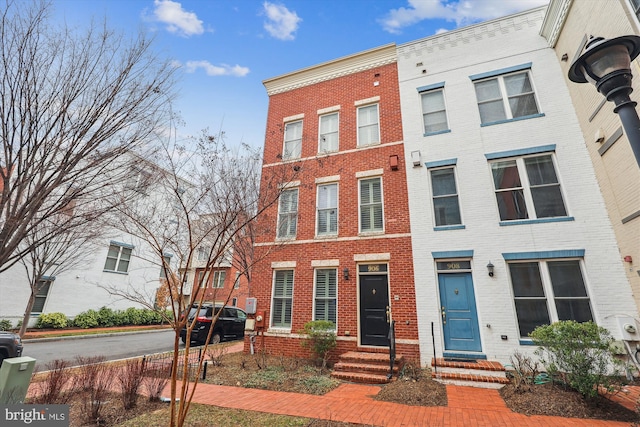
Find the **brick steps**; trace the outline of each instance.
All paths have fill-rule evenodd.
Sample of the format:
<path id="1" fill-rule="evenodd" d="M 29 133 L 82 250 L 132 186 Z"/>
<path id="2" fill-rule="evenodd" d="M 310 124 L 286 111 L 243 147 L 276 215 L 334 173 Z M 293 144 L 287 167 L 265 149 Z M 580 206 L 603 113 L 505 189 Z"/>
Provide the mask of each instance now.
<path id="1" fill-rule="evenodd" d="M 442 383 L 446 384 L 498 389 L 509 383 L 504 366 L 498 362 L 494 361 L 479 360 L 475 362 L 448 360 L 440 358 L 432 360 L 431 364 L 432 368 L 432 378 Z"/>
<path id="2" fill-rule="evenodd" d="M 371 351 L 364 349 L 359 351 L 349 351 L 339 356 L 339 361 L 335 363 L 331 375 L 334 378 L 361 384 L 384 384 L 390 382 L 389 373 L 389 365 L 390 363 L 388 350 L 385 352 L 378 349 Z M 397 354 L 393 369 L 393 375 L 397 375 L 404 362 L 403 356 Z"/>

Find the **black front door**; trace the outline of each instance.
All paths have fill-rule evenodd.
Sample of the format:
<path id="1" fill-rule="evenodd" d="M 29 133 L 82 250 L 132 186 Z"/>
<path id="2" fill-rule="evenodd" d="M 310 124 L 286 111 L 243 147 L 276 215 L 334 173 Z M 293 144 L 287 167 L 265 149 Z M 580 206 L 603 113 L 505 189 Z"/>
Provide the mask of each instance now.
<path id="1" fill-rule="evenodd" d="M 361 345 L 382 346 L 389 346 L 388 334 L 389 330 L 388 315 L 389 305 L 388 280 L 386 274 L 378 275 L 361 275 L 359 279 L 360 287 L 360 321 Z"/>

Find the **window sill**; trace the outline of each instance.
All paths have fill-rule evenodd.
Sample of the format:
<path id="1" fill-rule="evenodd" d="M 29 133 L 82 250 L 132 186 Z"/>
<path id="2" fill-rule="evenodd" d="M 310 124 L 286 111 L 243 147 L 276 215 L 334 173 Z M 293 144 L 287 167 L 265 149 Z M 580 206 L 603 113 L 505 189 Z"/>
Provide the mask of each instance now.
<path id="1" fill-rule="evenodd" d="M 433 227 L 433 230 L 436 231 L 455 230 L 460 229 L 464 229 L 467 227 L 464 225 L 450 225 L 446 226 L 437 226 Z"/>
<path id="2" fill-rule="evenodd" d="M 385 235 L 384 230 L 378 230 L 380 231 L 375 230 L 377 231 L 362 231 L 358 233 L 358 236 L 361 237 L 367 237 L 372 236 Z"/>
<path id="3" fill-rule="evenodd" d="M 540 113 L 538 114 L 528 115 L 515 118 L 496 121 L 492 122 L 482 123 L 481 126 L 482 127 L 490 126 L 500 124 L 512 122 L 517 121 L 526 120 L 534 118 L 544 117 L 545 115 L 544 113 Z"/>
<path id="4" fill-rule="evenodd" d="M 535 345 L 531 339 L 520 339 L 519 342 L 520 345 L 527 346 L 535 346 Z"/>
<path id="5" fill-rule="evenodd" d="M 501 226 L 523 225 L 528 224 L 547 223 L 560 222 L 564 222 L 573 221 L 576 219 L 573 217 L 556 217 L 552 218 L 530 219 L 522 220 L 500 221 L 499 224 Z"/>
<path id="6" fill-rule="evenodd" d="M 122 275 L 128 275 L 128 272 L 121 272 L 109 270 L 103 270 L 103 272 L 108 273 L 110 273 Z"/>
<path id="7" fill-rule="evenodd" d="M 356 148 L 365 148 L 374 146 L 381 145 L 381 142 L 379 141 L 377 142 L 375 142 L 367 144 L 358 144 Z"/>
<path id="8" fill-rule="evenodd" d="M 328 234 L 316 235 L 315 238 L 317 240 L 334 240 L 338 238 L 338 234 L 337 233 L 335 234 Z"/>
<path id="9" fill-rule="evenodd" d="M 285 242 L 294 241 L 296 240 L 296 236 L 291 236 L 293 237 L 276 237 L 276 242 Z"/>
<path id="10" fill-rule="evenodd" d="M 427 132 L 422 135 L 425 137 L 437 135 L 448 133 L 452 132 L 451 131 L 450 129 L 448 129 L 444 130 L 431 132 Z"/>

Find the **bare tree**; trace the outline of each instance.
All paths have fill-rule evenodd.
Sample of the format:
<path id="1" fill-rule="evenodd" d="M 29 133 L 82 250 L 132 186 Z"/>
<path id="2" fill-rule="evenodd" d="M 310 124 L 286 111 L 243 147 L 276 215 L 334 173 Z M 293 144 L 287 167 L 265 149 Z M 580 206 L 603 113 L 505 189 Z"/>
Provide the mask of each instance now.
<path id="1" fill-rule="evenodd" d="M 281 167 L 274 167 L 269 177 L 260 177 L 262 162 L 260 152 L 245 145 L 231 149 L 225 145 L 223 135 L 210 136 L 205 131 L 197 141 L 181 145 L 172 140 L 164 143 L 164 156 L 153 159 L 161 168 L 148 164 L 147 168 L 154 178 L 147 197 L 121 204 L 119 210 L 121 217 L 118 227 L 145 242 L 149 251 L 144 255 L 141 248 L 138 255 L 161 265 L 169 282 L 159 294 L 169 293 L 168 299 L 174 307 L 172 318 L 168 320 L 174 331 L 173 365 L 188 364 L 190 340 L 186 338 L 184 354 L 179 352 L 180 332 L 184 327 L 191 334 L 196 321 L 189 322 L 186 314 L 192 306 L 201 306 L 205 299 L 204 285 L 208 279 L 208 273 L 189 283 L 186 276 L 199 248 L 206 247 L 208 251 L 201 262 L 205 272 L 211 272 L 215 267 L 232 262 L 240 240 L 246 249 L 254 243 L 251 233 L 257 218 L 276 202 L 284 188 L 281 183 L 291 181 L 299 172 L 300 168 L 293 169 L 290 164 L 283 163 Z M 171 387 L 171 400 L 177 404 L 171 406 L 170 426 L 183 426 L 196 385 L 189 383 L 188 370 L 172 370 Z M 150 307 L 154 306 L 153 301 L 133 287 L 125 291 L 110 287 L 109 292 Z M 198 366 L 198 373 L 202 368 L 213 330 L 211 327 Z M 252 263 L 248 252 L 241 271 L 249 271 Z M 214 300 L 229 302 L 232 290 L 227 294 L 214 296 Z M 261 179 L 268 182 L 261 194 L 259 190 Z M 186 302 L 185 295 L 190 295 L 190 302 Z M 168 254 L 173 261 L 167 262 Z"/>
<path id="2" fill-rule="evenodd" d="M 105 23 L 101 25 L 92 24 L 84 31 L 55 27 L 50 20 L 51 5 L 43 1 L 25 2 L 5 0 L 0 12 L 0 137 L 4 146 L 0 155 L 0 272 L 5 271 L 44 242 L 55 237 L 42 224 L 63 211 L 77 198 L 99 200 L 104 204 L 95 208 L 106 212 L 115 200 L 109 194 L 114 182 L 129 180 L 134 169 L 123 165 L 117 158 L 131 150 L 139 152 L 149 148 L 150 137 L 161 131 L 171 114 L 169 106 L 173 97 L 174 69 L 169 62 L 158 59 L 152 51 L 152 41 L 141 35 L 131 40 L 110 30 Z M 39 236 L 25 244 L 25 238 L 29 235 Z"/>
<path id="3" fill-rule="evenodd" d="M 37 222 L 37 224 L 29 228 L 29 232 L 21 243 L 31 249 L 28 253 L 19 260 L 25 269 L 31 291 L 25 310 L 19 334 L 23 336 L 27 328 L 32 310 L 37 296 L 47 284 L 45 277 L 53 277 L 66 271 L 86 265 L 97 239 L 103 235 L 104 226 L 97 220 L 101 215 L 101 211 L 94 211 L 91 203 L 81 203 L 78 199 L 74 199 L 72 203 L 62 212 Z"/>

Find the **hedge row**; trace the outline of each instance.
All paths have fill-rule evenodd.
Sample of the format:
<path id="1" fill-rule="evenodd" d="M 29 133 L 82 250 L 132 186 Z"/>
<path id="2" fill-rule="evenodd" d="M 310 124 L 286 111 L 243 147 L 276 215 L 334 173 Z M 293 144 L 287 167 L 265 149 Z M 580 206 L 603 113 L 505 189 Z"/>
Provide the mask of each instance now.
<path id="1" fill-rule="evenodd" d="M 163 322 L 163 317 L 161 312 L 152 310 L 131 307 L 125 310 L 113 310 L 107 307 L 103 307 L 98 310 L 91 309 L 77 315 L 72 320 L 61 312 L 41 314 L 38 320 L 36 328 L 60 328 L 73 327 L 86 328 L 105 327 L 122 326 L 159 324 Z M 166 312 L 164 319 L 170 318 L 170 313 Z"/>

